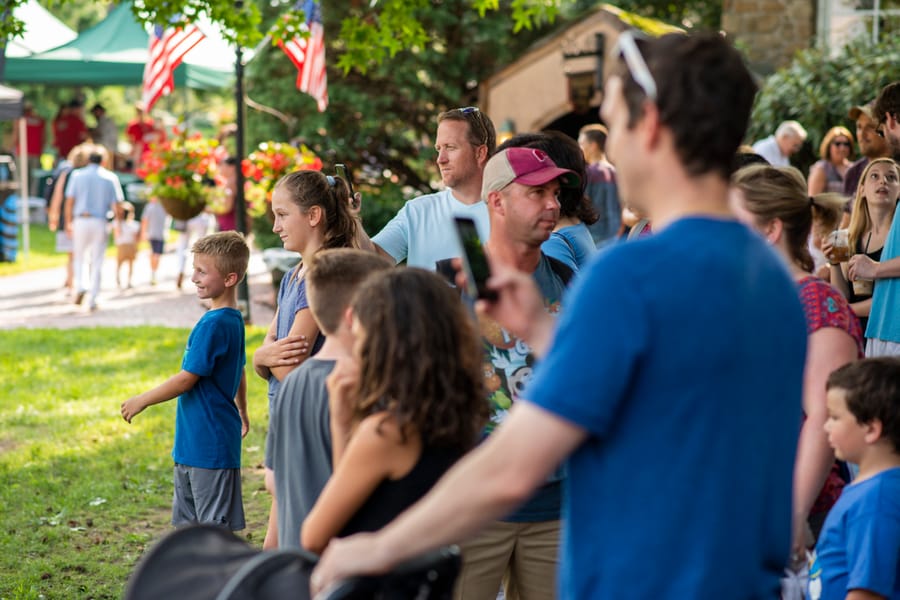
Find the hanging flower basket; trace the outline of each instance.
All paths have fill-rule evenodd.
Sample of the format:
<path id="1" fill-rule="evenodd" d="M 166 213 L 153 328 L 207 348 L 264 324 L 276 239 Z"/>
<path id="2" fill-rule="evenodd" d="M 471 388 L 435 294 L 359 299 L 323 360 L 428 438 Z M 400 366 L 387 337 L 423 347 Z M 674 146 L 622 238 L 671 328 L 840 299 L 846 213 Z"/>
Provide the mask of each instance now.
<path id="1" fill-rule="evenodd" d="M 250 214 L 255 217 L 268 216 L 270 220 L 274 220 L 271 208 L 271 197 L 276 183 L 286 174 L 302 169 L 321 171 L 323 162 L 306 146 L 301 144 L 299 148 L 287 143 L 268 141 L 260 144 L 242 163 L 242 170 L 245 177 L 245 196 Z"/>
<path id="2" fill-rule="evenodd" d="M 157 198 L 168 214 L 177 220 L 188 220 L 200 214 L 206 208 L 207 202 L 205 198 L 189 199 L 179 199 L 162 196 Z"/>
<path id="3" fill-rule="evenodd" d="M 187 220 L 201 213 L 215 194 L 216 157 L 218 146 L 217 140 L 204 138 L 199 134 L 189 136 L 184 132 L 174 131 L 175 136 L 171 139 L 152 145 L 143 158 L 143 167 L 136 172 L 150 187 L 150 193 L 157 197 L 160 203 L 169 215 L 176 219 Z"/>

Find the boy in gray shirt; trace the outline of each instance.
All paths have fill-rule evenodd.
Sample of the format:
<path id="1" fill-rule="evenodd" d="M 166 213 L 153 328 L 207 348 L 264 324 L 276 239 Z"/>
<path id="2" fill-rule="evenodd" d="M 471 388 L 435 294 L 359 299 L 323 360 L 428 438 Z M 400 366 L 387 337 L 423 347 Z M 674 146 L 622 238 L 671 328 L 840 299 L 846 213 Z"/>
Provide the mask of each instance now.
<path id="1" fill-rule="evenodd" d="M 300 529 L 303 521 L 312 508 L 333 470 L 328 397 L 326 380 L 339 358 L 349 356 L 352 350 L 351 316 L 347 310 L 358 287 L 370 274 L 392 268 L 390 261 L 374 253 L 348 249 L 322 250 L 315 255 L 305 279 L 310 310 L 320 329 L 326 336 L 325 343 L 316 355 L 306 360 L 285 378 L 274 401 L 266 445 L 266 466 L 274 470 L 278 542 L 278 548 L 300 549 Z"/>

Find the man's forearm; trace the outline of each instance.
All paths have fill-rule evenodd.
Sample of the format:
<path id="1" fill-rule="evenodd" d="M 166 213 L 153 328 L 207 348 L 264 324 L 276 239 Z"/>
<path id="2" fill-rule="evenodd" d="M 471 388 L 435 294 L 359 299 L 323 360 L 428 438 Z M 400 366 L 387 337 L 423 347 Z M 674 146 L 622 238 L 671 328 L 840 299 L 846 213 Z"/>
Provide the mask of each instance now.
<path id="1" fill-rule="evenodd" d="M 900 277 L 900 257 L 877 263 L 875 270 L 875 280 L 895 278 Z"/>
<path id="2" fill-rule="evenodd" d="M 356 216 L 356 240 L 359 248 L 363 250 L 375 252 L 377 251 L 377 247 L 364 229 L 362 219 Z"/>

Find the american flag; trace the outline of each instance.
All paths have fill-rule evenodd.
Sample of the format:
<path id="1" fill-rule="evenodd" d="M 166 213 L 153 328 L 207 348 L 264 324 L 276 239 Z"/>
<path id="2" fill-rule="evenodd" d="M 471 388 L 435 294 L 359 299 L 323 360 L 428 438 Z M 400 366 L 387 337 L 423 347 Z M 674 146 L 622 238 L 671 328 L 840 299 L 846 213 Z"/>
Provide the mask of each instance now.
<path id="1" fill-rule="evenodd" d="M 324 112 L 328 104 L 327 81 L 325 58 L 325 50 L 324 31 L 320 6 L 315 0 L 306 0 L 303 7 L 307 20 L 304 28 L 309 31 L 309 37 L 297 36 L 291 40 L 278 44 L 298 69 L 298 76 L 296 82 L 297 88 L 313 97 L 317 102 L 319 112 Z"/>
<path id="2" fill-rule="evenodd" d="M 193 24 L 185 27 L 173 28 L 154 27 L 149 39 L 149 50 L 143 76 L 143 88 L 142 99 L 146 111 L 150 110 L 152 106 L 161 96 L 169 94 L 174 88 L 173 73 L 185 55 L 206 36 Z"/>

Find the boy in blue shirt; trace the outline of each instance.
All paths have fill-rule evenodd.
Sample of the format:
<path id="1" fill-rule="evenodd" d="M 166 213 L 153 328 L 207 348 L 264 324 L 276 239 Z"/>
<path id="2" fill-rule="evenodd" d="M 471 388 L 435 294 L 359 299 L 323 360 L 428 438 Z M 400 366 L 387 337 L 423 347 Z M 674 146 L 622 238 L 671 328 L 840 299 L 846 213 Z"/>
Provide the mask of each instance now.
<path id="1" fill-rule="evenodd" d="M 848 364 L 832 373 L 827 382 L 827 400 L 828 418 L 825 428 L 837 458 L 859 465 L 859 474 L 852 484 L 846 487 L 827 517 L 812 560 L 808 596 L 812 600 L 858 600 L 879 599 L 900 600 L 900 358 L 874 358 Z"/>
<path id="2" fill-rule="evenodd" d="M 131 398 L 121 405 L 121 415 L 128 422 L 147 407 L 178 397 L 173 457 L 175 462 L 172 524 L 176 526 L 196 522 L 214 523 L 233 530 L 243 529 L 245 525 L 242 501 L 240 471 L 241 441 L 250 428 L 246 402 L 245 351 L 245 333 L 242 315 L 237 309 L 236 287 L 245 275 L 249 260 L 249 249 L 242 235 L 230 230 L 207 236 L 197 241 L 192 248 L 194 269 L 192 279 L 200 299 L 208 299 L 212 306 L 192 330 L 183 357 L 181 371 L 155 388 Z"/>

